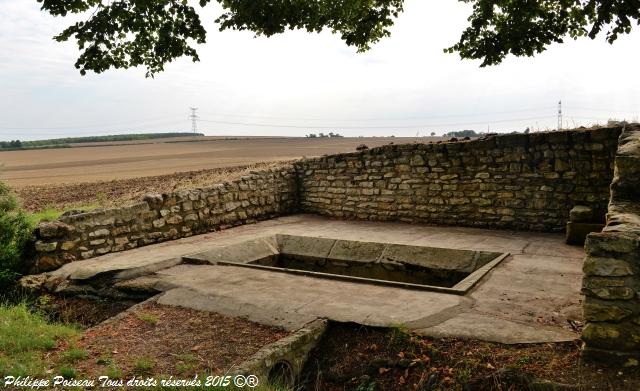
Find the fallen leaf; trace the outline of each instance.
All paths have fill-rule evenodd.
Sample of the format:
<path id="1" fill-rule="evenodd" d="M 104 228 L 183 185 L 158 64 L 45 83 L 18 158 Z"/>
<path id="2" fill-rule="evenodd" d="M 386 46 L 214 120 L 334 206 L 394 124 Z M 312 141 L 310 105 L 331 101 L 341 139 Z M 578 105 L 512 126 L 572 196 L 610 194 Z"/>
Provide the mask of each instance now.
<path id="1" fill-rule="evenodd" d="M 389 369 L 391 368 L 388 368 L 380 367 L 378 370 L 379 374 L 383 374 L 391 370 Z"/>

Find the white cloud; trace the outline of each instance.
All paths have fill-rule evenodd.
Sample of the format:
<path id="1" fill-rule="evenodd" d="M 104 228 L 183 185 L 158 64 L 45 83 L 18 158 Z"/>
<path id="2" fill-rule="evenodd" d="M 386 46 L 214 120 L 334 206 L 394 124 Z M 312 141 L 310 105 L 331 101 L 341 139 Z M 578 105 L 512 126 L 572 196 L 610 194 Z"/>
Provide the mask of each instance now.
<path id="1" fill-rule="evenodd" d="M 358 54 L 330 33 L 314 34 L 298 31 L 269 38 L 255 38 L 248 32 L 219 32 L 212 21 L 220 10 L 215 7 L 204 12 L 209 33 L 208 43 L 199 47 L 201 62 L 195 64 L 185 59 L 173 63 L 154 79 L 144 79 L 144 70 L 110 71 L 104 74 L 81 77 L 73 66 L 78 53 L 73 42 L 57 43 L 50 38 L 71 22 L 66 19 L 54 18 L 40 11 L 36 1 L 4 0 L 0 15 L 0 127 L 42 128 L 38 130 L 0 130 L 0 139 L 26 139 L 81 134 L 104 134 L 119 131 L 160 131 L 189 130 L 188 106 L 198 106 L 203 119 L 231 122 L 309 126 L 337 125 L 343 134 L 414 135 L 417 129 L 403 127 L 418 126 L 423 131 L 471 128 L 504 131 L 532 126 L 542 128 L 555 126 L 555 103 L 561 98 L 565 105 L 565 117 L 570 125 L 594 122 L 588 118 L 631 117 L 640 115 L 640 79 L 636 78 L 640 35 L 636 32 L 610 46 L 602 39 L 573 41 L 553 47 L 534 58 L 508 58 L 501 66 L 479 69 L 477 61 L 461 61 L 456 55 L 443 53 L 442 49 L 453 44 L 466 24 L 467 5 L 452 0 L 406 0 L 405 11 L 394 26 L 391 37 L 383 40 L 366 53 Z M 207 123 L 201 122 L 199 126 L 209 134 L 258 134 L 303 135 L 306 129 Z M 372 126 L 368 129 L 347 129 L 346 126 Z M 377 127 L 398 125 L 394 130 Z M 513 119 L 547 117 L 507 122 Z M 306 118 L 310 120 L 289 120 L 285 118 Z"/>

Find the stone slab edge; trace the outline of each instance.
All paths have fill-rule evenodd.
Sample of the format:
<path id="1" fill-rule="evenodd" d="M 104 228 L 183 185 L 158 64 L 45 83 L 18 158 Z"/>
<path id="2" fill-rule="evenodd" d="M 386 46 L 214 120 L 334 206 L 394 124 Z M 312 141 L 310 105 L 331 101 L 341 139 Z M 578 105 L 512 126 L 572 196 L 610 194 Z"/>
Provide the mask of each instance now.
<path id="1" fill-rule="evenodd" d="M 231 370 L 231 374 L 252 375 L 258 376 L 261 385 L 266 385 L 268 381 L 269 372 L 276 363 L 283 362 L 288 363 L 292 369 L 294 377 L 298 378 L 306 362 L 309 352 L 317 345 L 327 328 L 329 322 L 325 319 L 320 318 L 308 323 L 288 336 L 265 346 L 248 359 Z"/>

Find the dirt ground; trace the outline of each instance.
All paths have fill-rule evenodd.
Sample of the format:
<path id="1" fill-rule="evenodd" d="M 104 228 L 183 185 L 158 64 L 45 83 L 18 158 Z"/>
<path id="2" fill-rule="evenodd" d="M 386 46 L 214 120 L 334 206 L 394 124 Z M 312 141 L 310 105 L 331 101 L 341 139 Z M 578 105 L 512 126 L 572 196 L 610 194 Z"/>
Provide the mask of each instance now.
<path id="1" fill-rule="evenodd" d="M 242 319 L 177 307 L 166 306 L 150 303 L 137 308 L 120 319 L 100 324 L 87 330 L 75 346 L 73 350 L 84 352 L 82 360 L 69 360 L 69 355 L 62 352 L 60 360 L 64 365 L 72 367 L 76 373 L 91 377 L 107 374 L 111 377 L 152 376 L 170 375 L 191 376 L 196 374 L 213 373 L 220 374 L 245 360 L 264 346 L 280 339 L 289 334 L 283 330 L 258 324 Z"/>
<path id="2" fill-rule="evenodd" d="M 44 314 L 52 321 L 70 325 L 75 325 L 81 328 L 86 328 L 94 326 L 112 317 L 125 310 L 136 303 L 134 302 L 102 300 L 93 300 L 76 297 L 66 297 L 43 294 L 37 298 L 33 304 L 35 309 Z"/>
<path id="3" fill-rule="evenodd" d="M 446 338 L 433 339 L 416 336 L 399 329 L 380 329 L 351 324 L 336 323 L 331 325 L 321 342 L 312 353 L 303 373 L 303 390 L 339 391 L 354 390 L 361 391 L 440 390 L 607 390 L 616 391 L 640 389 L 640 373 L 634 368 L 619 369 L 583 363 L 580 359 L 580 341 L 561 343 L 506 345 L 470 340 Z"/>
<path id="4" fill-rule="evenodd" d="M 0 152 L 0 179 L 15 187 L 34 185 L 89 182 L 154 176 L 216 168 L 240 166 L 260 162 L 270 162 L 278 160 L 287 160 L 353 151 L 358 145 L 363 144 L 372 147 L 393 143 L 427 142 L 441 140 L 435 137 L 409 138 L 225 138 L 205 138 L 196 139 L 146 140 L 134 143 L 113 145 L 95 143 L 91 146 L 81 146 L 69 148 Z"/>

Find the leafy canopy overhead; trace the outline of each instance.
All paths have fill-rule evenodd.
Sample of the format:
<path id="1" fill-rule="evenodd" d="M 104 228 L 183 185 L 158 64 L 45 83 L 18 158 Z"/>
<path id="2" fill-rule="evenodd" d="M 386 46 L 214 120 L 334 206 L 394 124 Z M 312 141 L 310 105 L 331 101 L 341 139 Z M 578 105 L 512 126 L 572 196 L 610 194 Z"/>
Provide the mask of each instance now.
<path id="1" fill-rule="evenodd" d="M 65 16 L 69 14 L 87 14 L 87 19 L 70 26 L 54 38 L 60 42 L 73 38 L 77 41 L 81 53 L 75 65 L 83 75 L 88 71 L 99 73 L 112 68 L 146 67 L 148 77 L 163 70 L 165 64 L 185 55 L 195 61 L 200 60 L 193 45 L 205 43 L 206 34 L 196 7 L 205 7 L 214 0 L 199 0 L 199 5 L 185 0 L 39 0 L 44 10 L 55 16 Z M 587 36 L 593 39 L 602 31 L 611 44 L 621 34 L 629 33 L 632 27 L 640 18 L 640 0 L 458 0 L 472 5 L 473 11 L 469 19 L 469 25 L 463 32 L 458 42 L 444 51 L 452 53 L 456 52 L 464 59 L 482 59 L 481 66 L 499 64 L 507 55 L 530 56 L 543 51 L 552 43 L 561 43 L 567 37 L 575 38 Z M 294 29 L 303 29 L 309 32 L 319 32 L 326 29 L 340 35 L 347 45 L 356 47 L 360 51 L 367 51 L 372 44 L 391 34 L 389 29 L 403 9 L 403 0 L 216 0 L 223 8 L 223 14 L 216 19 L 220 29 L 249 30 L 258 35 L 270 36 Z"/>

